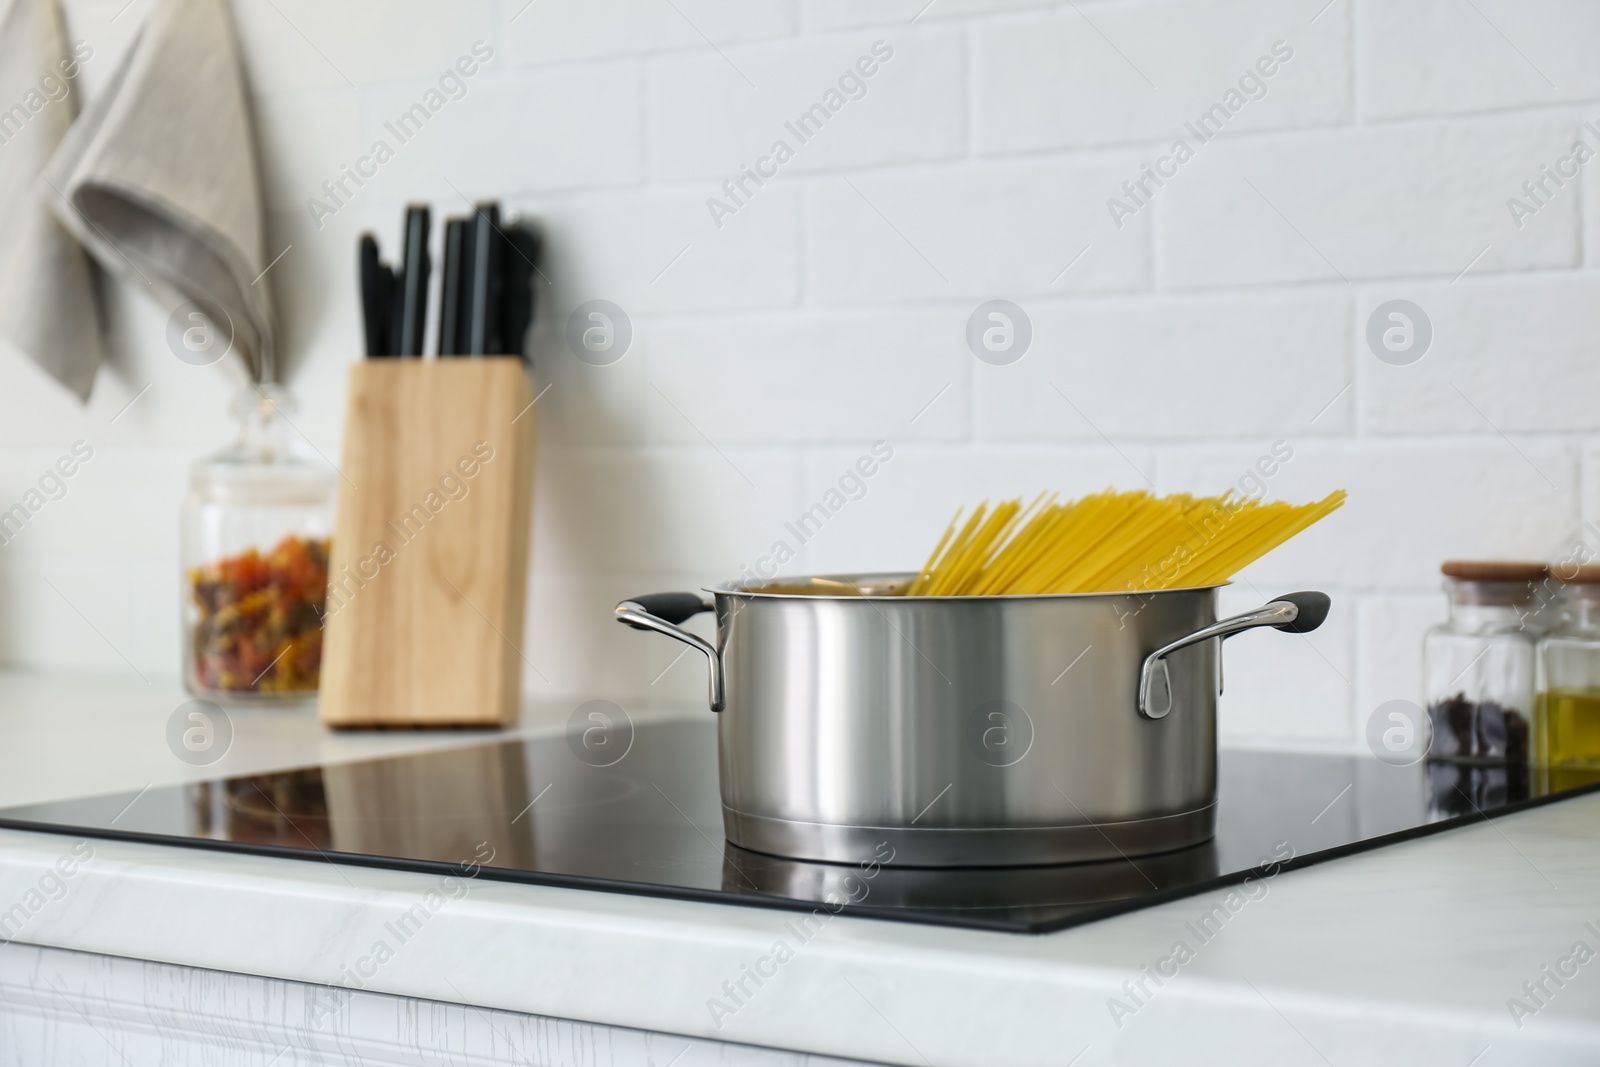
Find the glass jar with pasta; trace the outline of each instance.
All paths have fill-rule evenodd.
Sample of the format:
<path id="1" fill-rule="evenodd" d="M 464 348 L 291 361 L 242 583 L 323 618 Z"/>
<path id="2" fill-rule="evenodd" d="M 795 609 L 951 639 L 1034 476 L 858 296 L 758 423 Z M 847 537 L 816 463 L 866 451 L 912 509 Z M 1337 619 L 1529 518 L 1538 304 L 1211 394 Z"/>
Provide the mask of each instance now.
<path id="1" fill-rule="evenodd" d="M 247 388 L 234 400 L 231 411 L 241 422 L 237 443 L 194 463 L 181 519 L 181 586 L 185 685 L 192 694 L 219 701 L 244 702 L 298 700 L 314 696 L 321 675 L 322 633 L 337 474 L 302 441 L 289 423 L 293 404 L 280 386 L 260 385 Z"/>

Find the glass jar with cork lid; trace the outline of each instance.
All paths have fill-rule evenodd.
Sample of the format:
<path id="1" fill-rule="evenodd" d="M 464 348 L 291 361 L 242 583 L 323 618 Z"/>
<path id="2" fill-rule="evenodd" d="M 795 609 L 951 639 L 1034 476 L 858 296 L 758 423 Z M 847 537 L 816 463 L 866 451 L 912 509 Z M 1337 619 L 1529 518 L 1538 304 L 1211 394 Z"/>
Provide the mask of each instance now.
<path id="1" fill-rule="evenodd" d="M 1537 652 L 1538 697 L 1534 717 L 1533 758 L 1546 777 L 1578 772 L 1583 781 L 1570 784 L 1587 784 L 1600 769 L 1600 563 L 1558 567 L 1554 575 L 1561 582 L 1557 620 L 1552 630 L 1541 638 Z M 1565 788 L 1561 781 L 1547 781 L 1548 788 Z"/>
<path id="2" fill-rule="evenodd" d="M 1441 566 L 1450 609 L 1446 621 L 1428 630 L 1424 643 L 1428 711 L 1432 733 L 1427 759 L 1474 764 L 1526 766 L 1530 758 L 1532 713 L 1534 707 L 1536 648 L 1542 626 L 1549 567 L 1541 563 L 1490 561 L 1448 561 Z"/>

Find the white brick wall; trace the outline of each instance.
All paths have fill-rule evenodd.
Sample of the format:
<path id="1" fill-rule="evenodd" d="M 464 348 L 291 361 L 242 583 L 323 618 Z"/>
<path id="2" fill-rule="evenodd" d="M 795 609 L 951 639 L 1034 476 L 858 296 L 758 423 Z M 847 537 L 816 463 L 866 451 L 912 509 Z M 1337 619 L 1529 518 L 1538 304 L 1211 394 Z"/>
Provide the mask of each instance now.
<path id="1" fill-rule="evenodd" d="M 708 193 L 783 138 L 795 149 L 795 157 L 785 168 L 785 174 L 961 157 L 966 150 L 967 97 L 963 34 L 957 28 L 894 26 L 744 46 L 684 51 L 650 61 L 648 91 L 650 174 L 655 181 L 701 180 Z M 865 82 L 865 95 L 848 103 L 802 145 L 783 128 L 816 103 L 878 40 L 893 52 Z"/>
<path id="2" fill-rule="evenodd" d="M 1518 231 L 1504 201 L 1573 142 L 1578 126 L 1573 117 L 1553 118 L 1541 115 L 1378 126 L 1233 139 L 1205 146 L 1155 202 L 1164 230 L 1162 277 L 1174 287 L 1266 285 L 1292 281 L 1348 281 L 1426 277 L 1456 278 L 1483 251 L 1472 269 L 1480 273 L 1572 268 L 1580 262 L 1577 189 L 1570 185 Z"/>
<path id="3" fill-rule="evenodd" d="M 1150 277 L 1147 221 L 1135 217 L 1115 238 L 1096 243 L 1089 238 L 1107 220 L 1103 205 L 1091 199 L 1063 195 L 1064 190 L 1091 188 L 1115 189 L 1138 165 L 1137 157 L 1124 153 L 1085 158 L 1031 159 L 838 177 L 813 183 L 807 211 L 808 293 L 814 303 L 878 304 L 889 301 L 964 299 L 973 304 L 1001 292 L 1015 298 L 1071 293 L 1148 290 Z M 1085 245 L 1091 246 L 1070 271 L 1062 272 Z"/>
<path id="4" fill-rule="evenodd" d="M 1361 113 L 1376 120 L 1509 110 L 1531 105 L 1562 104 L 1600 96 L 1600 69 L 1583 57 L 1600 30 L 1600 8 L 1580 0 L 1538 0 L 1532 4 L 1511 0 L 1474 0 L 1481 12 L 1464 19 L 1453 0 L 1409 0 L 1405 3 L 1358 0 L 1357 29 L 1363 65 L 1358 91 Z"/>
<path id="5" fill-rule="evenodd" d="M 869 4 L 832 0 L 469 0 L 448 4 L 233 0 L 260 119 L 274 253 L 290 249 L 268 277 L 281 307 L 303 431 L 328 456 L 339 455 L 344 369 L 360 347 L 353 272 L 355 235 L 371 227 L 392 253 L 405 201 L 428 197 L 439 215 L 488 196 L 542 218 L 549 237 L 537 346 L 542 436 L 526 677 L 529 693 L 563 699 L 701 699 L 703 667 L 673 645 L 616 627 L 608 612 L 622 596 L 730 577 L 754 563 L 875 439 L 896 454 L 791 563 L 791 571 L 915 567 L 955 506 L 991 495 L 1118 486 L 1220 491 L 1278 440 L 1295 450 L 1269 489 L 1291 500 L 1350 489 L 1344 511 L 1248 571 L 1225 599 L 1230 608 L 1290 587 L 1326 587 L 1337 601 L 1326 627 L 1305 639 L 1257 634 L 1230 644 L 1222 727 L 1236 741 L 1351 749 L 1377 703 L 1418 694 L 1420 629 L 1442 613 L 1436 565 L 1448 555 L 1556 556 L 1600 516 L 1600 258 L 1600 161 L 1587 165 L 1519 226 L 1505 204 L 1584 139 L 1600 152 L 1600 71 L 1592 56 L 1600 15 L 1583 0 L 1408 0 L 1076 0 L 900 0 Z M 107 293 L 114 355 L 84 409 L 13 353 L 0 351 L 0 502 L 8 503 L 77 437 L 94 442 L 97 458 L 0 556 L 0 661 L 153 676 L 177 671 L 176 513 L 189 460 L 227 440 L 227 374 L 178 363 L 162 343 L 166 310 L 123 288 Z M 317 227 L 304 204 L 478 39 L 496 56 L 348 205 Z M 854 98 L 719 227 L 706 202 L 760 156 L 879 39 L 895 50 Z M 1119 228 L 1106 205 L 1140 174 L 1280 40 L 1295 54 Z M 595 297 L 616 301 L 634 318 L 635 346 L 619 364 L 593 368 L 565 352 L 561 329 L 571 307 Z M 68 0 L 73 32 L 95 44 L 83 92 L 100 92 L 144 12 L 119 0 Z M 964 346 L 966 318 L 991 297 L 1019 302 L 1034 326 L 1031 351 L 1010 367 L 980 364 Z M 1423 306 L 1434 338 L 1419 363 L 1391 367 L 1366 348 L 1367 318 L 1392 298 Z"/>
<path id="6" fill-rule="evenodd" d="M 1291 58 L 1265 82 L 1265 96 L 1241 110 L 1230 131 L 1330 126 L 1348 120 L 1350 53 L 1348 22 L 1334 13 L 1309 26 L 1316 5 L 1275 0 L 1166 0 L 1162 2 L 1058 6 L 1033 16 L 978 21 L 973 26 L 977 95 L 978 145 L 992 153 L 1140 142 L 1170 143 L 1185 121 L 1197 118 L 1280 40 L 1290 47 Z"/>

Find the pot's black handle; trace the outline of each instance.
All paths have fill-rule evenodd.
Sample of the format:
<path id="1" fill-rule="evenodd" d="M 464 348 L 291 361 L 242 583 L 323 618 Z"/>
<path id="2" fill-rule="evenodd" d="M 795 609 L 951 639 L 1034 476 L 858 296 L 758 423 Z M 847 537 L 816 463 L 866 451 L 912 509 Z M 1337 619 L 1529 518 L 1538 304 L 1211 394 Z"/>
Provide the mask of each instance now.
<path id="1" fill-rule="evenodd" d="M 624 602 L 635 604 L 645 612 L 668 623 L 679 624 L 700 613 L 714 609 L 699 594 L 688 592 L 667 592 L 638 596 Z M 652 628 L 627 620 L 622 620 L 637 629 L 648 629 Z"/>
<path id="2" fill-rule="evenodd" d="M 1303 591 L 1281 595 L 1273 599 L 1273 604 L 1284 602 L 1294 604 L 1298 610 L 1294 618 L 1286 622 L 1275 624 L 1275 628 L 1291 633 L 1307 633 L 1315 630 L 1325 621 L 1331 605 L 1331 599 L 1327 594 L 1317 591 Z"/>
<path id="3" fill-rule="evenodd" d="M 1163 719 L 1172 709 L 1171 683 L 1166 658 L 1178 650 L 1215 638 L 1225 638 L 1251 628 L 1266 626 L 1293 633 L 1308 633 L 1318 628 L 1327 616 L 1331 601 L 1325 593 L 1314 591 L 1301 591 L 1280 596 L 1260 608 L 1219 621 L 1176 640 L 1153 652 L 1144 660 L 1137 693 L 1137 709 L 1142 718 Z M 1157 700 L 1157 690 L 1164 692 L 1164 699 Z"/>
<path id="4" fill-rule="evenodd" d="M 704 611 L 714 610 L 714 605 L 698 594 L 686 592 L 668 592 L 639 596 L 619 603 L 614 610 L 617 620 L 633 628 L 657 632 L 689 645 L 706 655 L 709 666 L 709 704 L 713 712 L 721 712 L 725 705 L 725 679 L 720 656 L 716 648 L 696 635 L 679 628 L 678 624 Z"/>

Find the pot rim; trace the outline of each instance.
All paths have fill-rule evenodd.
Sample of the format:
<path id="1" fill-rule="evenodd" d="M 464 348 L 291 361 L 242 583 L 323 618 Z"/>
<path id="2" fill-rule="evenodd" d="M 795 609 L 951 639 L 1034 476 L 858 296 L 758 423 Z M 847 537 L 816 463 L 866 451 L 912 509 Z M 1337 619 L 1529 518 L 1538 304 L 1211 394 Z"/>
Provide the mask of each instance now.
<path id="1" fill-rule="evenodd" d="M 1099 599 L 1118 597 L 1145 597 L 1178 594 L 1190 594 L 1213 591 L 1231 584 L 1226 582 L 1202 586 L 1108 592 L 1016 594 L 952 595 L 908 597 L 899 592 L 843 593 L 801 592 L 794 587 L 808 583 L 823 582 L 856 587 L 864 586 L 893 588 L 915 579 L 917 572 L 865 572 L 853 574 L 806 575 L 760 579 L 753 583 L 731 580 L 701 587 L 702 591 L 716 595 L 756 599 L 822 601 L 969 602 L 1032 600 Z"/>

